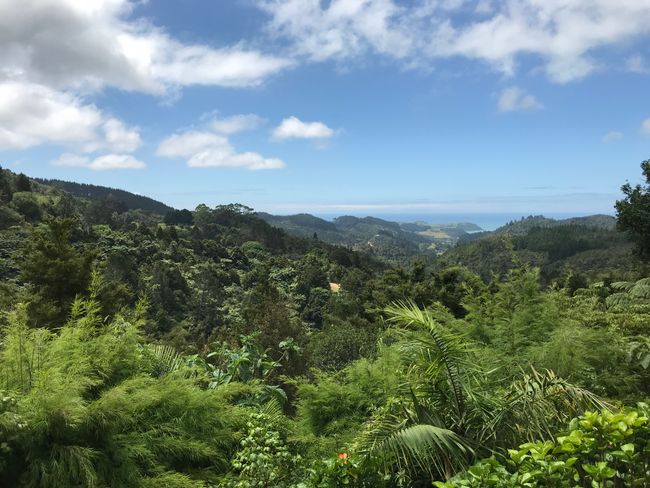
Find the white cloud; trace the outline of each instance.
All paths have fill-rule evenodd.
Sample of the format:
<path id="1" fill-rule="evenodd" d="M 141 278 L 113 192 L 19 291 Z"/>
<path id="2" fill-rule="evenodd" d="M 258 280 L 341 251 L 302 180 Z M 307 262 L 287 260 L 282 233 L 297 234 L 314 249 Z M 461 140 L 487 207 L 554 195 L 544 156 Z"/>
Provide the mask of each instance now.
<path id="1" fill-rule="evenodd" d="M 605 143 L 609 143 L 619 141 L 623 139 L 625 135 L 621 132 L 617 131 L 609 131 L 604 137 L 603 135 L 602 141 Z"/>
<path id="2" fill-rule="evenodd" d="M 99 110 L 92 105 L 85 105 L 77 98 L 71 95 L 54 91 L 42 86 L 12 82 L 0 82 L 0 149 L 23 149 L 43 143 L 68 144 L 75 143 L 79 144 L 95 142 L 97 138 L 97 132 L 102 122 L 102 116 Z"/>
<path id="3" fill-rule="evenodd" d="M 271 16 L 267 29 L 274 36 L 292 41 L 295 54 L 317 61 L 329 59 L 344 60 L 371 52 L 405 61 L 408 66 L 431 62 L 437 59 L 458 56 L 484 61 L 508 75 L 515 73 L 519 58 L 538 59 L 551 80 L 562 83 L 582 78 L 602 66 L 602 61 L 598 57 L 599 48 L 616 45 L 625 47 L 629 40 L 650 35 L 650 0 L 510 0 L 501 2 L 416 0 L 410 8 L 403 6 L 396 0 L 333 0 L 326 2 L 315 0 L 257 0 L 257 5 Z"/>
<path id="4" fill-rule="evenodd" d="M 237 153 L 226 137 L 212 132 L 190 131 L 179 134 L 175 134 L 162 141 L 158 147 L 157 154 L 164 157 L 182 157 L 186 158 L 187 165 L 191 167 L 220 167 L 243 168 L 251 170 L 278 169 L 285 167 L 284 161 L 276 158 L 266 158 L 254 152 Z"/>
<path id="5" fill-rule="evenodd" d="M 141 19 L 133 18 L 134 0 L 0 0 L 0 78 L 45 85 L 55 89 L 70 89 L 95 90 L 108 86 L 157 94 L 163 94 L 173 88 L 191 85 L 254 86 L 292 64 L 288 59 L 259 52 L 240 45 L 225 47 L 182 43 L 164 31 Z"/>
<path id="6" fill-rule="evenodd" d="M 650 118 L 648 118 L 643 121 L 641 125 L 641 132 L 646 135 L 650 135 Z"/>
<path id="7" fill-rule="evenodd" d="M 321 122 L 304 122 L 294 116 L 283 119 L 279 126 L 272 130 L 272 138 L 280 140 L 295 138 L 302 139 L 327 139 L 332 137 L 336 132 Z"/>
<path id="8" fill-rule="evenodd" d="M 140 132 L 88 102 L 88 97 L 107 87 L 143 92 L 169 98 L 179 93 L 182 87 L 192 85 L 210 85 L 228 87 L 243 87 L 259 85 L 270 76 L 290 66 L 292 62 L 287 58 L 263 53 L 240 44 L 232 46 L 214 46 L 181 42 L 146 20 L 134 17 L 135 0 L 0 0 L 0 138 L 0 149 L 25 149 L 42 144 L 62 145 L 79 152 L 110 151 L 116 153 L 132 152 L 142 144 Z M 224 122 L 223 130 L 227 133 L 245 128 L 254 122 L 250 115 Z"/>
<path id="9" fill-rule="evenodd" d="M 513 86 L 502 91 L 498 101 L 498 108 L 500 112 L 519 111 L 529 111 L 541 109 L 543 106 L 533 95 L 528 94 L 519 87 Z"/>
<path id="10" fill-rule="evenodd" d="M 114 151 L 123 152 L 134 152 L 142 143 L 139 132 L 135 129 L 126 127 L 121 121 L 114 118 L 110 118 L 103 124 L 103 129 L 108 147 Z"/>
<path id="11" fill-rule="evenodd" d="M 175 134 L 163 140 L 156 151 L 159 156 L 170 157 L 188 157 L 196 153 L 211 147 L 222 147 L 228 145 L 229 143 L 227 138 L 210 132 L 190 131 L 179 134 Z"/>
<path id="12" fill-rule="evenodd" d="M 270 30 L 275 35 L 293 40 L 295 54 L 306 56 L 315 61 L 346 58 L 362 54 L 371 49 L 379 53 L 399 58 L 406 57 L 414 47 L 412 39 L 405 30 L 406 26 L 401 26 L 395 20 L 404 17 L 406 10 L 397 6 L 390 0 L 349 1 L 343 0 L 332 0 L 326 7 L 318 0 L 259 0 L 258 5 L 271 15 Z"/>
<path id="13" fill-rule="evenodd" d="M 212 129 L 216 132 L 228 135 L 254 129 L 258 127 L 262 124 L 263 120 L 262 118 L 254 114 L 241 114 L 223 118 L 214 118 L 210 124 Z"/>
<path id="14" fill-rule="evenodd" d="M 94 151 L 100 149 L 107 149 L 120 152 L 130 152 L 140 147 L 141 141 L 137 129 L 127 127 L 122 121 L 112 117 L 108 117 L 95 106 L 70 93 L 57 91 L 41 85 L 10 81 L 0 82 L 0 150 L 15 149 L 24 149 L 42 144 L 52 144 L 76 147 L 84 151 Z"/>
<path id="15" fill-rule="evenodd" d="M 145 163 L 135 158 L 131 155 L 125 154 L 107 154 L 93 159 L 83 156 L 68 153 L 64 153 L 57 159 L 51 162 L 52 164 L 58 166 L 81 167 L 97 171 L 121 169 L 142 169 L 146 167 Z"/>
<path id="16" fill-rule="evenodd" d="M 221 147 L 208 148 L 191 156 L 186 165 L 192 167 L 223 167 L 244 168 L 252 170 L 280 169 L 285 167 L 285 163 L 281 160 L 276 158 L 266 158 L 257 153 L 253 152 L 236 153 L 232 147 Z"/>
<path id="17" fill-rule="evenodd" d="M 58 166 L 79 167 L 83 167 L 87 166 L 90 162 L 90 160 L 87 156 L 83 156 L 75 154 L 68 153 L 64 153 L 50 163 L 53 165 Z"/>

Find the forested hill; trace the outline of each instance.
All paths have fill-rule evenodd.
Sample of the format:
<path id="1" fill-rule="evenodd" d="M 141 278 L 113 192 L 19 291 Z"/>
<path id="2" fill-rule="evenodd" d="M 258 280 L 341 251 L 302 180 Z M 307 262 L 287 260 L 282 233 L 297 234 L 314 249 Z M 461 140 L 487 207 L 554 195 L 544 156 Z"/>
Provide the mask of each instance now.
<path id="1" fill-rule="evenodd" d="M 92 200 L 121 202 L 130 210 L 140 209 L 149 212 L 163 215 L 174 208 L 148 197 L 118 189 L 89 184 L 79 183 L 54 179 L 42 179 L 36 178 L 35 180 L 39 183 L 61 189 L 77 197 Z"/>
<path id="2" fill-rule="evenodd" d="M 583 283 L 587 281 L 621 273 L 635 273 L 640 265 L 638 258 L 633 255 L 633 247 L 622 232 L 617 231 L 615 218 L 606 214 L 558 220 L 536 215 L 511 222 L 491 232 L 484 232 L 462 236 L 456 246 L 440 257 L 440 265 L 444 267 L 453 264 L 459 264 L 467 267 L 489 281 L 491 274 L 502 275 L 523 263 L 540 267 L 542 279 L 546 284 L 570 272 Z"/>
<path id="3" fill-rule="evenodd" d="M 341 216 L 329 221 L 307 214 L 280 216 L 259 212 L 258 216 L 274 226 L 285 230 L 291 234 L 304 237 L 315 237 L 329 243 L 348 246 L 356 250 L 367 252 L 391 264 L 400 265 L 407 264 L 413 256 L 423 255 L 434 256 L 452 247 L 459 238 L 471 232 L 478 232 L 482 229 L 473 223 L 443 224 L 434 225 L 423 222 L 406 223 L 389 221 L 373 217 Z"/>
<path id="4" fill-rule="evenodd" d="M 543 216 L 531 216 L 515 221 L 509 223 L 497 229 L 494 233 L 506 233 L 513 234 L 522 233 L 535 227 L 552 227 L 572 225 L 597 228 L 608 230 L 614 230 L 616 226 L 616 219 L 612 215 L 596 214 L 591 216 L 574 217 L 563 219 L 557 219 L 547 218 Z"/>

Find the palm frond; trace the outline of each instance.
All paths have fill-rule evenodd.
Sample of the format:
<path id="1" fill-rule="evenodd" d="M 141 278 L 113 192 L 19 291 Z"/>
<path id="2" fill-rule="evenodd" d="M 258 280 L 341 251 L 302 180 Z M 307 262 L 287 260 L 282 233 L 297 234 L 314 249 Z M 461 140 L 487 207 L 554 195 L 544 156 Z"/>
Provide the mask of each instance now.
<path id="1" fill-rule="evenodd" d="M 159 377 L 180 370 L 185 364 L 184 357 L 171 346 L 163 344 L 153 344 L 147 346 L 152 357 L 153 361 L 153 365 L 152 376 Z"/>
<path id="2" fill-rule="evenodd" d="M 369 423 L 357 442 L 356 449 L 366 460 L 372 460 L 381 464 L 388 469 L 394 466 L 407 472 L 427 472 L 433 477 L 442 476 L 446 478 L 461 469 L 465 468 L 473 450 L 469 442 L 449 429 L 429 424 L 407 425 L 406 421 L 394 415 L 379 415 Z"/>
<path id="3" fill-rule="evenodd" d="M 405 328 L 422 332 L 426 334 L 407 336 L 398 330 L 398 335 L 402 335 L 405 339 L 401 345 L 407 349 L 415 350 L 424 361 L 423 374 L 430 379 L 436 378 L 440 369 L 444 370 L 448 383 L 453 394 L 453 400 L 460 425 L 465 415 L 465 396 L 461 371 L 466 356 L 462 344 L 462 339 L 441 327 L 429 311 L 421 310 L 411 301 L 399 302 L 386 309 L 389 322 L 398 324 Z"/>
<path id="4" fill-rule="evenodd" d="M 280 423 L 284 418 L 282 407 L 279 401 L 275 399 L 270 400 L 259 407 L 259 413 L 263 414 L 269 421 L 270 423 L 275 425 Z"/>
<path id="5" fill-rule="evenodd" d="M 503 396 L 490 421 L 485 424 L 483 433 L 487 438 L 489 432 L 491 436 L 511 436 L 516 443 L 524 439 L 529 440 L 552 437 L 557 425 L 567 421 L 580 412 L 589 409 L 611 409 L 611 405 L 596 395 L 559 377 L 549 370 L 540 372 L 531 367 L 530 373 L 524 373 L 520 379 L 513 382 Z"/>

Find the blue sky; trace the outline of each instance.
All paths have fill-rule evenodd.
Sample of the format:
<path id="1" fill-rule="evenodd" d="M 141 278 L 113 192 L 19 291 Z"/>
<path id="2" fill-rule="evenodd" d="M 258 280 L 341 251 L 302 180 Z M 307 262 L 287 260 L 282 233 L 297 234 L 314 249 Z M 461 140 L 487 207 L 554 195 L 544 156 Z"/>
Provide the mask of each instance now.
<path id="1" fill-rule="evenodd" d="M 0 0 L 0 121 L 0 164 L 33 176 L 64 179 L 117 187 L 156 198 L 177 207 L 237 202 L 275 213 L 307 212 L 326 214 L 610 213 L 622 182 L 639 180 L 639 164 L 650 153 L 650 0 L 328 0 L 137 1 L 119 0 Z"/>

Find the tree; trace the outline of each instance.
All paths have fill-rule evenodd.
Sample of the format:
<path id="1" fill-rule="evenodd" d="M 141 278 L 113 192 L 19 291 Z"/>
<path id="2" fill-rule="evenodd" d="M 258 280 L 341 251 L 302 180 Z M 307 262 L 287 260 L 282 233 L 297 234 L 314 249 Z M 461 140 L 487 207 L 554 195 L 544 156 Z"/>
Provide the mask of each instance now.
<path id="1" fill-rule="evenodd" d="M 0 203 L 7 203 L 11 200 L 13 192 L 11 186 L 10 179 L 7 172 L 0 167 Z"/>
<path id="2" fill-rule="evenodd" d="M 415 481 L 447 478 L 459 471 L 478 455 L 512 444 L 534 438 L 544 438 L 573 416 L 589 408 L 606 408 L 610 406 L 588 391 L 564 381 L 551 371 L 539 372 L 533 369 L 523 373 L 504 388 L 489 380 L 491 372 L 482 371 L 470 346 L 463 337 L 452 332 L 444 325 L 452 318 L 440 312 L 421 311 L 411 301 L 386 308 L 388 319 L 395 326 L 392 330 L 397 340 L 396 345 L 404 365 L 405 380 L 400 392 L 383 407 L 375 410 L 356 443 L 357 452 L 367 461 L 372 461 L 390 471 L 397 469 L 405 472 Z"/>
<path id="3" fill-rule="evenodd" d="M 645 260 L 650 260 L 650 159 L 641 163 L 641 167 L 643 175 L 646 181 L 644 185 L 638 184 L 634 187 L 627 183 L 620 187 L 626 198 L 616 201 L 615 205 L 617 216 L 617 228 L 627 233 L 631 241 L 635 243 L 636 247 L 636 251 L 641 258 Z"/>
<path id="4" fill-rule="evenodd" d="M 28 193 L 15 193 L 11 202 L 11 206 L 19 213 L 24 216 L 26 220 L 33 222 L 39 221 L 42 217 L 43 213 L 43 209 L 36 198 L 34 194 Z"/>
<path id="5" fill-rule="evenodd" d="M 29 179 L 25 174 L 21 173 L 17 176 L 16 181 L 16 191 L 19 192 L 28 192 L 32 190 L 31 185 L 31 183 Z"/>
<path id="6" fill-rule="evenodd" d="M 84 220 L 88 225 L 103 224 L 113 225 L 114 221 L 114 214 L 121 214 L 127 211 L 128 208 L 124 202 L 114 200 L 107 199 L 103 200 L 94 200 L 90 202 L 84 214 Z"/>
<path id="7" fill-rule="evenodd" d="M 183 488 L 211 486 L 216 478 L 225 474 L 229 467 L 229 457 L 237 447 L 234 429 L 239 425 L 242 414 L 226 403 L 224 393 L 219 389 L 201 389 L 194 375 L 187 370 L 186 359 L 169 349 L 143 344 L 140 332 L 144 318 L 144 305 L 138 306 L 135 311 L 108 321 L 101 315 L 94 290 L 100 283 L 94 282 L 87 300 L 75 300 L 70 320 L 57 333 L 27 327 L 23 306 L 10 314 L 0 347 L 0 387 L 3 391 L 0 401 L 0 430 L 2 438 L 0 453 L 0 478 L 3 486 L 44 487 L 57 488 L 70 487 Z"/>
<path id="8" fill-rule="evenodd" d="M 165 224 L 172 225 L 193 225 L 194 219 L 192 212 L 186 209 L 181 210 L 171 210 L 166 213 L 164 219 Z"/>
<path id="9" fill-rule="evenodd" d="M 93 257 L 89 252 L 80 252 L 70 244 L 74 221 L 70 219 L 54 219 L 34 230 L 25 251 L 21 271 L 22 279 L 33 286 L 37 295 L 32 302 L 37 303 L 39 298 L 50 302 L 56 307 L 57 317 L 50 317 L 60 323 L 67 313 L 69 306 L 77 294 L 83 293 L 87 289 Z"/>

